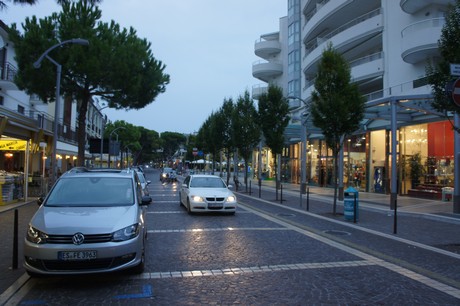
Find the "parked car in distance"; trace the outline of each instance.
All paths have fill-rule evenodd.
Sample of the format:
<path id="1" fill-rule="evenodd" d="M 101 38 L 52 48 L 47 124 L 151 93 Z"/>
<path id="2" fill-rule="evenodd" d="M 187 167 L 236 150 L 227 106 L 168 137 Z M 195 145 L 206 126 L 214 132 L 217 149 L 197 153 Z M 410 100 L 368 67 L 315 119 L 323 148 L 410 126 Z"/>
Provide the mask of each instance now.
<path id="1" fill-rule="evenodd" d="M 229 189 L 223 180 L 219 176 L 213 175 L 208 175 L 199 174 L 195 175 L 190 175 L 186 177 L 182 184 L 179 192 L 180 204 L 184 206 L 189 213 L 198 212 L 222 212 L 230 214 L 235 214 L 237 206 L 237 200 L 235 195 Z"/>
<path id="2" fill-rule="evenodd" d="M 138 174 L 131 169 L 104 171 L 100 169 L 96 171 L 79 169 L 64 173 L 56 182 L 46 197 L 38 200 L 40 206 L 29 223 L 24 244 L 24 266 L 29 275 L 54 274 L 80 274 L 110 272 L 128 269 L 140 274 L 143 270 L 145 263 L 145 247 L 147 232 L 144 221 L 147 206 L 151 201 L 151 197 L 143 195 L 142 189 Z"/>
<path id="3" fill-rule="evenodd" d="M 177 180 L 177 176 L 175 170 L 169 167 L 164 167 L 161 173 L 160 174 L 160 180 L 162 183 L 167 182 L 176 182 Z"/>
<path id="4" fill-rule="evenodd" d="M 142 189 L 144 193 L 144 195 L 149 195 L 149 191 L 147 187 L 151 182 L 150 180 L 146 180 L 145 176 L 144 176 L 143 172 L 137 172 L 139 178 L 140 184 L 141 182 Z"/>

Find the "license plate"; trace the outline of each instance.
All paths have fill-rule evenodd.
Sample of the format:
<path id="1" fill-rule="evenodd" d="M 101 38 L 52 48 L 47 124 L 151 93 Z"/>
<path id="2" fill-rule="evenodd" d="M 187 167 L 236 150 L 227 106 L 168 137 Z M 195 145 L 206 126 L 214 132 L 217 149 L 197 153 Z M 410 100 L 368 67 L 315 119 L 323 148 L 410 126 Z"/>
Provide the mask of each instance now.
<path id="1" fill-rule="evenodd" d="M 220 203 L 208 203 L 208 207 L 211 208 L 221 208 L 224 206 Z"/>
<path id="2" fill-rule="evenodd" d="M 96 259 L 97 257 L 97 251 L 93 250 L 86 250 L 82 251 L 62 251 L 58 252 L 58 256 L 59 260 L 69 261 L 72 260 L 83 260 Z"/>

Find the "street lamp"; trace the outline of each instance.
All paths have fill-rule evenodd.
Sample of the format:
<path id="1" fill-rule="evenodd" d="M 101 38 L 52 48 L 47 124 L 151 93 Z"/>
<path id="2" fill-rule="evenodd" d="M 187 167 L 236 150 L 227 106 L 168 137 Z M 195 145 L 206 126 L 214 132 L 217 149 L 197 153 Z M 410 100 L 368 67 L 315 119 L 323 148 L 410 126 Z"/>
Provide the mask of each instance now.
<path id="1" fill-rule="evenodd" d="M 111 133 L 109 135 L 109 147 L 108 164 L 108 169 L 110 166 L 110 156 L 112 145 L 112 134 L 114 134 L 114 132 L 117 136 L 117 144 L 118 142 L 118 134 L 116 133 L 115 132 L 120 129 L 126 129 L 125 127 L 121 126 L 119 127 L 118 127 L 111 131 Z"/>
<path id="2" fill-rule="evenodd" d="M 109 105 L 107 105 L 99 109 L 97 109 L 98 111 L 93 113 L 92 120 L 91 120 L 93 124 L 95 116 L 98 112 L 100 112 L 101 112 L 102 117 L 101 133 L 100 150 L 100 168 L 102 168 L 103 150 L 103 141 L 104 137 L 105 122 L 103 117 L 102 110 L 109 107 Z"/>
<path id="3" fill-rule="evenodd" d="M 37 61 L 33 63 L 34 68 L 38 69 L 41 65 L 41 63 L 45 57 L 53 63 L 57 67 L 56 86 L 55 116 L 54 121 L 53 147 L 51 161 L 52 173 L 52 182 L 54 183 L 57 178 L 57 162 L 56 158 L 57 152 L 56 152 L 58 132 L 58 121 L 60 98 L 60 86 L 61 72 L 62 68 L 60 64 L 53 59 L 48 55 L 54 49 L 68 43 L 84 45 L 89 45 L 88 40 L 78 38 L 74 39 L 67 40 L 53 46 L 48 49 L 41 55 Z"/>
<path id="4" fill-rule="evenodd" d="M 310 113 L 306 112 L 308 107 L 311 106 L 306 101 L 298 97 L 293 96 L 289 96 L 288 99 L 295 99 L 299 100 L 304 104 L 305 112 L 302 113 L 301 122 L 301 127 L 302 125 L 301 132 L 301 183 L 300 192 L 303 194 L 307 193 L 306 192 L 306 167 L 307 159 L 306 161 L 307 149 L 307 133 L 306 129 L 308 117 Z"/>

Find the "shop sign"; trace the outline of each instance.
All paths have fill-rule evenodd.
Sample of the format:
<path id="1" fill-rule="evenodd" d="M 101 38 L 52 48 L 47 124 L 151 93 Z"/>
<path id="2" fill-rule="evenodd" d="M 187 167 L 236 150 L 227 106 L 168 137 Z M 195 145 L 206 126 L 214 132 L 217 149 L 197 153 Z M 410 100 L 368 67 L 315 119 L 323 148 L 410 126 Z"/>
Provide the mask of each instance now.
<path id="1" fill-rule="evenodd" d="M 0 150 L 7 151 L 25 151 L 26 149 L 27 141 L 21 140 L 0 140 Z"/>

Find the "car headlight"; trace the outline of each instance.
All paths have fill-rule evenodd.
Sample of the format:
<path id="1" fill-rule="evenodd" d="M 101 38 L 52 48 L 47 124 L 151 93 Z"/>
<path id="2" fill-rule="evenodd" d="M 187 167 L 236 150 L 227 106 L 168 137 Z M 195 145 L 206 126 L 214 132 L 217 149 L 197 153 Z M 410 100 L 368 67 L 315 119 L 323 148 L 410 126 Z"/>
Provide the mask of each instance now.
<path id="1" fill-rule="evenodd" d="M 204 200 L 202 197 L 198 196 L 192 196 L 191 199 L 192 197 L 192 201 L 197 202 L 203 202 Z"/>
<path id="2" fill-rule="evenodd" d="M 36 229 L 30 225 L 29 226 L 26 237 L 27 241 L 37 244 L 43 244 L 47 242 L 48 235 L 47 234 Z"/>
<path id="3" fill-rule="evenodd" d="M 140 230 L 140 225 L 138 224 L 134 224 L 119 230 L 113 233 L 113 236 L 112 241 L 117 242 L 124 241 L 135 238 L 139 234 Z"/>
<path id="4" fill-rule="evenodd" d="M 235 202 L 236 201 L 236 197 L 234 196 L 230 196 L 228 197 L 227 198 L 227 202 Z"/>

